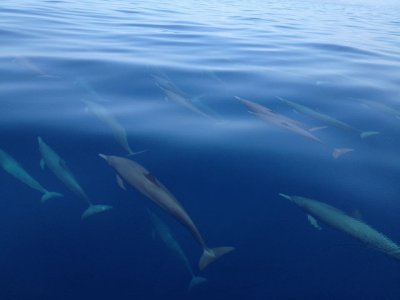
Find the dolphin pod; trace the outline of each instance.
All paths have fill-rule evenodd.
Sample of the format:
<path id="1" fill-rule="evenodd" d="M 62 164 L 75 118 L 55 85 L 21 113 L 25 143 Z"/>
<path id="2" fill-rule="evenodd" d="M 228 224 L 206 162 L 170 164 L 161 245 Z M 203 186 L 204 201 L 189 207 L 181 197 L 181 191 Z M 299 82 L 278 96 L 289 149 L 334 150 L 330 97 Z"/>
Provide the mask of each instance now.
<path id="1" fill-rule="evenodd" d="M 8 173 L 27 185 L 34 189 L 44 194 L 41 199 L 42 203 L 43 203 L 50 199 L 56 197 L 60 197 L 64 195 L 56 192 L 51 192 L 46 189 L 37 181 L 23 169 L 23 168 L 11 155 L 7 154 L 4 150 L 0 149 L 0 164 L 3 169 Z"/>
<path id="2" fill-rule="evenodd" d="M 235 96 L 235 98 L 249 109 L 249 112 L 255 115 L 259 118 L 266 123 L 273 124 L 279 127 L 285 128 L 285 129 L 316 142 L 324 146 L 326 146 L 321 140 L 310 132 L 316 130 L 307 130 L 303 128 L 306 127 L 302 123 L 282 115 L 274 112 L 270 109 L 266 107 L 249 100 L 241 98 L 242 97 Z M 335 159 L 346 153 L 353 151 L 353 149 L 347 148 L 333 148 L 332 155 Z"/>
<path id="3" fill-rule="evenodd" d="M 279 195 L 289 200 L 304 210 L 314 218 L 319 220 L 338 230 L 343 232 L 371 247 L 389 256 L 400 260 L 400 246 L 378 231 L 362 221 L 352 217 L 340 210 L 334 207 L 322 202 L 298 196 L 290 196 L 280 193 Z M 319 229 L 321 229 L 316 220 L 313 220 L 316 222 L 312 225 Z"/>
<path id="4" fill-rule="evenodd" d="M 144 167 L 132 160 L 123 157 L 100 154 L 98 155 L 107 161 L 110 166 L 114 168 L 117 174 L 117 182 L 122 189 L 126 189 L 124 185 L 124 181 L 128 182 L 128 183 L 140 192 L 158 205 L 172 216 L 184 226 L 186 227 L 201 247 L 203 252 L 198 265 L 201 271 L 211 263 L 220 257 L 234 250 L 234 247 L 227 247 L 209 248 L 206 244 L 200 233 L 190 217 L 183 207 L 166 187 Z"/>
<path id="5" fill-rule="evenodd" d="M 188 259 L 182 249 L 179 243 L 175 239 L 167 225 L 163 222 L 161 218 L 159 217 L 153 212 L 148 209 L 147 211 L 150 219 L 152 223 L 154 229 L 158 235 L 165 244 L 178 259 L 182 261 L 186 268 L 189 272 L 192 278 L 189 284 L 188 291 L 189 291 L 195 286 L 207 282 L 207 279 L 199 276 L 196 276 L 192 268 Z"/>
<path id="6" fill-rule="evenodd" d="M 111 209 L 112 207 L 108 205 L 97 205 L 93 204 L 77 181 L 74 176 L 68 168 L 65 162 L 50 146 L 45 143 L 41 137 L 38 137 L 39 150 L 42 156 L 40 163 L 42 169 L 46 166 L 54 173 L 57 178 L 61 181 L 75 194 L 79 197 L 86 201 L 89 206 L 83 213 L 81 217 L 83 219 L 95 214 Z"/>

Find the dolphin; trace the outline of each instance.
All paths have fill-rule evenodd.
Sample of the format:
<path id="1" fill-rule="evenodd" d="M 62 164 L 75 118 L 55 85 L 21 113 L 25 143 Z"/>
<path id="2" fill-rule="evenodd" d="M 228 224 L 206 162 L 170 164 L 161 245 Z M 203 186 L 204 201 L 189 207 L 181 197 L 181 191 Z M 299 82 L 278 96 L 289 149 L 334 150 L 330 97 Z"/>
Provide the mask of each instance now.
<path id="1" fill-rule="evenodd" d="M 188 229 L 194 238 L 202 248 L 203 252 L 198 265 L 200 270 L 202 270 L 214 261 L 225 254 L 234 250 L 234 247 L 229 247 L 209 248 L 206 244 L 197 228 L 188 214 L 182 206 L 177 200 L 157 178 L 152 175 L 149 171 L 139 164 L 129 159 L 123 157 L 100 154 L 98 155 L 107 161 L 110 166 L 114 168 L 117 174 L 117 182 L 121 188 L 126 189 L 123 180 L 124 180 L 167 212 Z"/>
<path id="2" fill-rule="evenodd" d="M 192 277 L 188 289 L 189 291 L 195 286 L 206 282 L 208 279 L 195 275 L 187 257 L 186 256 L 181 247 L 172 234 L 170 230 L 166 224 L 154 213 L 148 209 L 147 211 L 151 221 L 154 229 L 158 235 L 165 244 L 176 257 L 181 260 L 189 272 Z"/>
<path id="3" fill-rule="evenodd" d="M 90 98 L 96 101 L 99 101 L 104 102 L 106 101 L 102 98 L 100 96 L 90 84 L 82 77 L 77 76 L 76 78 L 75 76 L 74 84 L 84 90 L 89 96 L 90 94 Z"/>
<path id="4" fill-rule="evenodd" d="M 395 118 L 400 119 L 400 110 L 389 106 L 381 102 L 368 100 L 360 100 L 363 101 L 363 105 L 373 110 L 377 110 L 385 114 L 394 116 Z"/>
<path id="5" fill-rule="evenodd" d="M 393 258 L 400 259 L 400 246 L 378 231 L 362 221 L 356 218 L 350 216 L 344 212 L 323 202 L 297 196 L 290 196 L 280 193 L 279 195 L 289 200 L 297 205 L 313 217 L 327 224 L 336 229 L 345 233 L 371 247 Z M 316 222 L 313 226 L 319 227 Z"/>
<path id="6" fill-rule="evenodd" d="M 323 144 L 319 138 L 312 134 L 307 130 L 303 128 L 303 124 L 299 122 L 289 118 L 277 113 L 275 113 L 270 109 L 264 106 L 258 104 L 254 102 L 235 96 L 236 99 L 243 104 L 248 108 L 250 113 L 254 114 L 265 122 L 267 123 L 271 123 L 284 128 L 297 134 L 312 140 L 321 144 Z"/>
<path id="7" fill-rule="evenodd" d="M 156 75 L 152 75 L 156 82 L 156 84 L 164 93 L 166 98 L 203 117 L 214 122 L 218 122 L 216 118 L 204 111 L 206 110 L 211 111 L 211 109 L 200 104 L 198 100 L 199 97 L 191 99 L 189 96 L 177 87 L 171 82 L 169 80 Z M 204 106 L 202 110 L 200 106 Z"/>
<path id="8" fill-rule="evenodd" d="M 341 128 L 346 130 L 358 132 L 361 138 L 365 138 L 370 136 L 380 134 L 376 131 L 363 131 L 359 129 L 353 127 L 346 123 L 336 119 L 328 115 L 319 112 L 312 109 L 308 107 L 288 100 L 281 97 L 277 97 L 278 99 L 286 104 L 296 111 L 303 114 L 320 121 L 338 128 Z"/>
<path id="9" fill-rule="evenodd" d="M 5 150 L 0 149 L 0 164 L 3 169 L 11 175 L 32 188 L 37 190 L 43 194 L 41 199 L 42 203 L 46 202 L 47 200 L 56 197 L 60 197 L 64 195 L 56 192 L 51 192 L 46 189 L 38 182 L 28 174 L 16 160 L 4 151 Z"/>
<path id="10" fill-rule="evenodd" d="M 89 206 L 83 213 L 81 217 L 83 219 L 95 214 L 108 210 L 112 208 L 112 206 L 106 205 L 97 205 L 93 204 L 77 181 L 74 176 L 68 168 L 65 162 L 50 146 L 46 144 L 40 136 L 38 138 L 39 149 L 42 157 L 40 163 L 42 170 L 46 166 L 55 174 L 57 178 L 61 181 L 75 194 L 87 202 Z"/>
<path id="11" fill-rule="evenodd" d="M 128 155 L 132 155 L 137 154 L 144 151 L 137 152 L 133 152 L 128 142 L 126 132 L 123 126 L 109 113 L 105 107 L 96 102 L 91 101 L 83 99 L 81 100 L 86 106 L 89 111 L 95 115 L 99 120 L 103 122 L 111 128 L 114 137 L 117 142 L 124 150 L 128 152 Z"/>
<path id="12" fill-rule="evenodd" d="M 249 112 L 255 115 L 266 123 L 274 124 L 278 126 L 286 129 L 316 142 L 326 147 L 327 145 L 323 143 L 320 139 L 311 133 L 310 131 L 314 131 L 322 128 L 321 127 L 315 128 L 311 128 L 311 130 L 307 130 L 303 128 L 305 126 L 300 122 L 274 112 L 270 109 L 264 106 L 258 104 L 254 102 L 235 96 L 236 99 L 243 104 L 249 109 Z M 342 155 L 349 152 L 353 151 L 353 149 L 347 148 L 334 148 L 332 152 L 332 156 L 336 159 Z"/>
<path id="13" fill-rule="evenodd" d="M 25 68 L 29 70 L 33 73 L 42 78 L 53 78 L 55 79 L 60 78 L 59 76 L 51 75 L 45 72 L 31 61 L 31 60 L 24 56 L 16 56 L 13 60 L 13 62 L 19 64 L 20 66 Z"/>

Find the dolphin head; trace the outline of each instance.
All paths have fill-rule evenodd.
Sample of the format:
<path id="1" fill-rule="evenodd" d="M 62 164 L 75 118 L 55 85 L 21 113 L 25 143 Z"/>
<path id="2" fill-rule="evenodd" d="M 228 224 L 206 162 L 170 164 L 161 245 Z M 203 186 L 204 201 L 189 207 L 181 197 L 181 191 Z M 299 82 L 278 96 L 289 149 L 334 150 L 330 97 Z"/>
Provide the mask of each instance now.
<path id="1" fill-rule="evenodd" d="M 115 168 L 122 163 L 120 161 L 125 159 L 117 156 L 109 155 L 107 155 L 99 153 L 99 156 L 105 160 L 108 164 L 114 168 Z"/>
<path id="2" fill-rule="evenodd" d="M 111 165 L 112 157 L 113 156 L 109 156 L 104 154 L 99 153 L 98 155 Z"/>

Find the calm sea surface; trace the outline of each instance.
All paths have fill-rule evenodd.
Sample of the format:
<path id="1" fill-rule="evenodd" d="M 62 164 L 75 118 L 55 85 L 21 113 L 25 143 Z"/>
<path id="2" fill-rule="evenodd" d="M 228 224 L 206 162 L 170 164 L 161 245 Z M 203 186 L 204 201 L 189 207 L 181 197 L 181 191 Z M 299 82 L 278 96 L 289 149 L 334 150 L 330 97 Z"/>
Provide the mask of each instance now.
<path id="1" fill-rule="evenodd" d="M 298 195 L 324 202 L 369 225 L 400 244 L 400 5 L 398 1 L 319 1 L 315 0 L 247 1 L 65 1 L 1 0 L 0 8 L 0 138 L 0 300 L 37 299 L 323 299 L 400 299 L 400 261 L 359 241 L 319 220 L 316 225 L 303 210 L 278 194 Z M 126 192 L 117 185 L 114 169 L 99 157 L 99 153 L 124 157 L 138 162 L 153 174 L 145 177 L 159 188 L 167 188 L 186 210 L 210 247 L 231 246 L 237 248 L 198 272 L 201 248 L 182 224 L 126 182 Z M 70 174 L 86 194 L 73 189 L 55 176 L 49 163 L 41 163 L 38 136 L 61 157 L 56 163 L 63 174 Z M 80 219 L 88 207 L 88 201 L 93 205 L 108 205 L 114 208 Z M 208 279 L 187 291 L 192 274 Z M 20 181 L 24 169 L 41 187 Z M 47 190 L 65 195 L 40 202 Z M 147 211 L 157 215 L 162 225 L 157 227 Z"/>

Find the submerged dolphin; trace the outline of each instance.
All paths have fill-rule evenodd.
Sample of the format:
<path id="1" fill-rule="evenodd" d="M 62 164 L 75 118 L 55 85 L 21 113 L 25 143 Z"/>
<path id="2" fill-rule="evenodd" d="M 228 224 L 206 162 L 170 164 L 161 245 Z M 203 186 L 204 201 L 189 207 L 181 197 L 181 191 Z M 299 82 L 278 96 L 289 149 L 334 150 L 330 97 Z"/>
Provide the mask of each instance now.
<path id="1" fill-rule="evenodd" d="M 188 290 L 190 291 L 194 286 L 198 285 L 207 281 L 207 279 L 199 276 L 195 275 L 187 257 L 186 256 L 181 247 L 172 234 L 170 230 L 166 224 L 154 213 L 149 210 L 147 210 L 149 216 L 152 223 L 154 229 L 162 240 L 175 256 L 182 261 L 189 272 L 192 278 L 189 285 Z"/>
<path id="2" fill-rule="evenodd" d="M 275 113 L 267 107 L 263 106 L 249 100 L 244 99 L 236 96 L 235 98 L 238 100 L 248 108 L 250 112 L 254 114 L 265 122 L 274 124 L 280 127 L 282 127 L 297 134 L 317 142 L 323 144 L 319 138 L 312 134 L 307 130 L 301 127 L 303 125 L 299 122 L 294 120 L 277 113 Z"/>
<path id="3" fill-rule="evenodd" d="M 56 152 L 45 143 L 41 137 L 38 137 L 39 148 L 42 158 L 40 164 L 43 170 L 45 165 L 55 174 L 57 178 L 61 181 L 74 193 L 79 197 L 83 199 L 87 202 L 89 206 L 83 213 L 81 217 L 83 219 L 92 215 L 108 210 L 112 208 L 112 206 L 106 205 L 96 205 L 92 203 L 82 188 L 78 183 L 74 176 L 68 168 L 64 160 L 58 156 Z"/>
<path id="4" fill-rule="evenodd" d="M 158 205 L 172 216 L 188 229 L 192 235 L 202 248 L 203 252 L 199 262 L 199 269 L 202 270 L 208 265 L 223 255 L 234 250 L 234 247 L 229 247 L 209 248 L 206 244 L 197 228 L 188 214 L 174 196 L 168 191 L 166 187 L 162 184 L 147 170 L 139 164 L 131 160 L 122 157 L 99 154 L 99 156 L 106 160 L 110 166 L 114 168 L 117 173 L 117 181 L 121 188 L 125 189 L 123 182 L 124 180 Z"/>
<path id="5" fill-rule="evenodd" d="M 91 101 L 82 99 L 82 101 L 86 106 L 89 111 L 95 115 L 99 120 L 103 122 L 111 128 L 114 137 L 117 142 L 124 150 L 128 152 L 128 155 L 134 155 L 140 152 L 133 152 L 128 142 L 126 132 L 123 126 L 110 114 L 106 108 L 98 103 Z"/>
<path id="6" fill-rule="evenodd" d="M 361 138 L 365 138 L 373 135 L 380 134 L 376 131 L 363 131 L 353 127 L 346 123 L 336 119 L 327 115 L 314 110 L 308 107 L 288 100 L 280 97 L 276 97 L 281 101 L 285 103 L 293 109 L 298 112 L 325 123 L 333 126 L 347 130 L 354 131 L 359 133 Z"/>
<path id="7" fill-rule="evenodd" d="M 55 192 L 51 192 L 46 189 L 38 182 L 28 174 L 16 160 L 4 151 L 0 149 L 0 164 L 3 169 L 10 174 L 22 182 L 34 189 L 39 191 L 44 194 L 41 199 L 42 203 L 43 203 L 49 199 L 55 197 L 61 197 L 62 194 Z"/>
<path id="8" fill-rule="evenodd" d="M 400 246 L 370 226 L 358 219 L 352 217 L 340 210 L 322 202 L 298 196 L 290 196 L 283 194 L 278 194 L 281 196 L 289 200 L 297 205 L 313 217 L 324 222 L 334 228 L 347 234 L 373 248 L 399 260 L 400 258 Z"/>
<path id="9" fill-rule="evenodd" d="M 191 99 L 189 96 L 177 87 L 171 82 L 167 79 L 156 75 L 152 75 L 156 82 L 156 84 L 164 93 L 166 98 L 172 101 L 199 115 L 212 121 L 217 122 L 216 118 L 204 111 L 206 110 L 211 111 L 211 109 L 199 103 L 195 104 L 198 102 L 198 98 Z M 198 106 L 203 106 L 203 109 L 202 109 Z"/>
<path id="10" fill-rule="evenodd" d="M 395 118 L 400 119 L 400 110 L 389 106 L 381 102 L 368 100 L 360 100 L 363 101 L 363 105 L 371 109 L 379 111 L 385 114 L 394 116 Z"/>
<path id="11" fill-rule="evenodd" d="M 275 113 L 270 109 L 264 106 L 258 104 L 254 102 L 235 96 L 236 99 L 243 104 L 249 109 L 249 112 L 255 115 L 265 122 L 267 123 L 274 124 L 280 127 L 284 128 L 297 134 L 312 140 L 326 146 L 319 138 L 314 135 L 309 130 L 303 129 L 304 125 L 297 121 L 277 113 Z M 353 151 L 353 149 L 347 148 L 334 148 L 332 154 L 335 159 L 346 153 Z"/>

